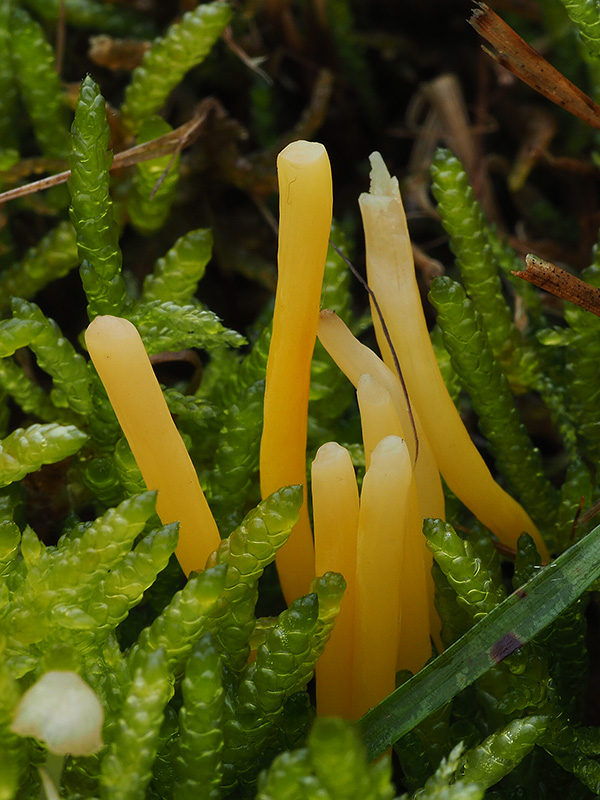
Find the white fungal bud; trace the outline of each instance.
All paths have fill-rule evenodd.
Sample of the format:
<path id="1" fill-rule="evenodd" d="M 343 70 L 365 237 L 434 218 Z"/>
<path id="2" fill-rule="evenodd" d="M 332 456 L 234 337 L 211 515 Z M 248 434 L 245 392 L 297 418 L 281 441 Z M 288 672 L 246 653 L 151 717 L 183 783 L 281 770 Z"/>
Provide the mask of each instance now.
<path id="1" fill-rule="evenodd" d="M 17 706 L 11 729 L 15 733 L 36 738 L 44 743 L 50 752 L 59 755 L 70 755 L 84 756 L 96 753 L 103 745 L 101 734 L 103 719 L 103 709 L 97 696 L 87 683 L 76 673 L 71 671 L 51 671 L 44 674 L 23 696 Z"/>

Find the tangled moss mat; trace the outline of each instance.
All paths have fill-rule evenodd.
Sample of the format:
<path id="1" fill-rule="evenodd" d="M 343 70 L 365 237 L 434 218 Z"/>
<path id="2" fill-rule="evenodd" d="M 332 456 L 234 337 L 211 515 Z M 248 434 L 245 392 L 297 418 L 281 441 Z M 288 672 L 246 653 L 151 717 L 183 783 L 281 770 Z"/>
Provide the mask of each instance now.
<path id="1" fill-rule="evenodd" d="M 588 690 L 586 643 L 597 634 L 597 531 L 594 520 L 600 447 L 597 318 L 569 303 L 563 308 L 511 274 L 527 249 L 578 269 L 592 286 L 598 286 L 596 139 L 591 130 L 484 68 L 462 3 L 407 3 L 401 16 L 393 3 L 338 0 L 300 4 L 283 2 L 146 4 L 138 2 L 0 0 L 0 182 L 6 191 L 70 169 L 69 179 L 5 202 L 0 214 L 0 798 L 38 798 L 45 778 L 59 782 L 60 798 L 344 798 L 391 798 L 406 791 L 419 798 L 595 797 L 600 791 L 597 685 Z M 311 678 L 343 596 L 344 578 L 331 572 L 316 579 L 311 593 L 284 609 L 271 563 L 297 518 L 302 490 L 289 486 L 260 502 L 257 470 L 275 262 L 275 155 L 287 142 L 300 137 L 324 140 L 332 159 L 336 198 L 333 241 L 361 266 L 356 200 L 365 185 L 369 151 L 381 149 L 392 171 L 402 173 L 422 288 L 430 289 L 432 338 L 448 388 L 501 483 L 522 502 L 544 534 L 556 561 L 543 568 L 532 541 L 523 536 L 517 553 L 499 553 L 490 536 L 452 495 L 447 496 L 448 523 L 427 522 L 445 652 L 414 677 L 398 675 L 399 689 L 355 728 L 339 720 L 314 719 Z M 88 319 L 102 313 L 124 315 L 141 331 L 224 538 L 209 568 L 185 581 L 173 555 L 178 526 L 162 524 L 79 336 Z M 22 695 L 44 674 L 56 670 L 79 673 L 99 697 L 104 712 L 103 747 L 97 754 L 57 756 L 39 739 L 19 735 L 10 728 Z M 596 18 L 590 4 L 547 0 L 537 4 L 502 4 L 503 16 L 530 42 L 543 35 L 548 58 L 593 96 L 597 81 Z M 307 456 L 328 438 L 347 444 L 362 475 L 360 424 L 350 385 L 319 346 L 313 363 Z M 326 263 L 323 305 L 336 311 L 365 341 L 372 341 L 367 303 L 333 248 Z M 465 93 L 444 117 L 435 80 L 452 69 Z M 467 108 L 475 124 L 462 140 L 446 123 Z M 368 763 L 393 742 L 396 759 Z M 482 147 L 486 114 L 496 120 Z M 138 144 L 155 157 L 139 160 Z"/>

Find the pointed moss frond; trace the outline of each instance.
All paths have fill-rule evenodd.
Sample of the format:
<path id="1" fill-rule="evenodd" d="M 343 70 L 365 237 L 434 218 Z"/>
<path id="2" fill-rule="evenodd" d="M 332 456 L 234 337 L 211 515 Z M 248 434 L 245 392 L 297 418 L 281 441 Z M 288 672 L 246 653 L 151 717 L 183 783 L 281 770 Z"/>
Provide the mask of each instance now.
<path id="1" fill-rule="evenodd" d="M 167 351 L 178 351 L 185 348 L 196 347 L 210 351 L 226 345 L 232 347 L 239 347 L 246 343 L 245 338 L 235 331 L 225 328 L 219 319 L 213 312 L 190 305 L 181 306 L 175 303 L 158 300 L 139 304 L 128 316 L 138 329 L 149 354 Z"/>
<path id="2" fill-rule="evenodd" d="M 542 561 L 533 539 L 529 534 L 524 533 L 518 538 L 512 583 L 514 590 L 518 589 L 535 575 L 536 571 L 541 568 Z"/>
<path id="3" fill-rule="evenodd" d="M 69 153 L 68 114 L 63 98 L 62 86 L 54 65 L 54 54 L 50 45 L 46 39 L 42 28 L 24 9 L 13 5 L 10 15 L 10 36 L 9 40 L 15 67 L 15 75 L 35 131 L 36 138 L 44 155 L 65 158 Z"/>
<path id="4" fill-rule="evenodd" d="M 435 279 L 428 296 L 438 312 L 438 322 L 454 368 L 470 396 L 479 420 L 480 429 L 488 440 L 500 471 L 509 481 L 512 489 L 520 498 L 541 529 L 552 546 L 558 501 L 557 493 L 545 475 L 540 453 L 533 445 L 518 414 L 508 382 L 495 360 L 484 329 L 473 304 L 459 284 L 444 276 Z"/>
<path id="5" fill-rule="evenodd" d="M 224 755 L 224 785 L 229 787 L 236 783 L 248 787 L 255 783 L 258 769 L 271 749 L 277 749 L 277 741 L 281 737 L 280 726 L 290 728 L 292 721 L 286 720 L 288 704 L 306 687 L 330 631 L 345 588 L 345 582 L 340 575 L 329 573 L 313 583 L 314 592 L 294 601 L 288 609 L 280 614 L 276 623 L 270 627 L 257 651 L 256 659 L 249 667 L 244 678 L 237 687 L 234 695 L 229 694 L 225 708 L 226 728 L 230 735 L 225 739 Z M 297 739 L 307 722 L 306 715 L 300 715 L 299 728 L 293 738 Z"/>
<path id="6" fill-rule="evenodd" d="M 240 393 L 258 381 L 265 379 L 266 371 L 272 333 L 272 325 L 269 321 L 260 330 L 253 342 L 252 350 L 245 356 L 240 365 L 237 377 L 237 389 Z"/>
<path id="7" fill-rule="evenodd" d="M 586 641 L 586 629 L 585 616 L 586 602 L 585 598 L 579 598 L 550 624 L 537 638 L 536 642 L 545 658 L 551 678 L 554 682 L 554 688 L 560 698 L 562 705 L 573 721 L 582 717 L 588 666 L 588 651 Z M 542 567 L 542 561 L 533 541 L 529 535 L 523 533 L 519 538 L 512 586 L 517 589 L 534 576 Z"/>
<path id="8" fill-rule="evenodd" d="M 485 741 L 465 754 L 458 772 L 462 781 L 475 784 L 484 791 L 495 784 L 514 769 L 533 748 L 546 731 L 550 718 L 546 716 L 531 716 L 512 721 L 504 728 L 487 737 Z"/>
<path id="9" fill-rule="evenodd" d="M 594 60 L 600 60 L 600 19 L 595 3 L 584 0 L 560 0 L 565 9 L 570 19 L 576 26 L 587 51 Z"/>
<path id="10" fill-rule="evenodd" d="M 152 777 L 152 767 L 157 753 L 160 727 L 167 703 L 172 693 L 168 658 L 160 648 L 140 655 L 138 665 L 133 674 L 131 684 L 107 754 L 103 759 L 100 783 L 102 800 L 138 800 L 145 796 L 145 791 Z"/>
<path id="11" fill-rule="evenodd" d="M 558 719 L 551 722 L 541 743 L 545 750 L 565 769 L 574 773 L 584 785 L 597 794 L 600 789 L 600 771 L 597 760 L 600 753 L 600 730 L 596 727 L 581 727 L 570 724 L 563 719 Z"/>
<path id="12" fill-rule="evenodd" d="M 112 202 L 109 193 L 109 169 L 113 156 L 107 152 L 110 133 L 106 117 L 105 101 L 93 80 L 88 76 L 82 82 L 72 130 L 72 145 L 70 157 L 71 175 L 68 182 L 71 198 L 70 216 L 77 235 L 77 246 L 81 261 L 80 272 L 82 282 L 88 301 L 88 314 L 91 319 L 100 314 L 120 315 L 126 303 L 126 289 L 121 273 L 122 257 L 118 242 L 119 234 L 113 214 Z"/>
<path id="13" fill-rule="evenodd" d="M 477 682 L 478 701 L 487 719 L 486 732 L 492 731 L 499 725 L 503 725 L 526 714 L 550 714 L 553 710 L 554 688 L 550 678 L 547 661 L 542 652 L 535 646 L 528 644 L 510 655 L 511 656 L 496 664 L 484 675 Z"/>
<path id="14" fill-rule="evenodd" d="M 318 622 L 311 650 L 311 658 L 308 665 L 314 667 L 330 636 L 340 609 L 346 588 L 346 581 L 340 573 L 328 572 L 322 576 L 316 577 L 311 584 L 311 591 L 316 593 L 319 605 Z"/>
<path id="15" fill-rule="evenodd" d="M 26 414 L 31 415 L 45 422 L 55 421 L 57 417 L 57 409 L 51 401 L 49 396 L 40 385 L 33 380 L 22 367 L 10 358 L 0 358 L 0 386 L 17 404 Z"/>
<path id="16" fill-rule="evenodd" d="M 75 454 L 83 445 L 87 439 L 87 435 L 72 425 L 62 425 L 54 423 L 34 424 L 25 429 L 18 428 L 0 442 L 0 486 L 6 486 L 12 482 L 20 480 L 26 475 L 39 469 L 42 465 L 56 463 Z"/>
<path id="17" fill-rule="evenodd" d="M 68 220 L 59 223 L 35 246 L 30 249 L 21 261 L 10 266 L 0 274 L 0 311 L 8 309 L 13 296 L 29 299 L 51 282 L 62 277 L 79 264 L 76 242 L 76 236 L 72 225 Z"/>
<path id="18" fill-rule="evenodd" d="M 82 474 L 82 478 L 85 485 L 94 495 L 97 501 L 97 508 L 108 508 L 119 504 L 125 498 L 125 491 L 114 460 L 108 456 L 98 456 L 86 461 Z M 134 492 L 128 494 L 136 494 L 146 490 L 145 484 L 144 484 Z"/>
<path id="19" fill-rule="evenodd" d="M 444 226 L 450 236 L 450 243 L 466 289 L 482 317 L 492 351 L 513 384 L 529 386 L 533 376 L 539 369 L 535 353 L 526 345 L 513 321 L 513 313 L 503 297 L 502 287 L 488 238 L 487 224 L 461 163 L 447 150 L 440 149 L 436 153 L 432 167 L 432 190 L 438 202 L 438 209 Z"/>
<path id="20" fill-rule="evenodd" d="M 188 395 L 174 388 L 165 388 L 163 392 L 169 410 L 176 419 L 178 429 L 183 437 L 187 447 L 200 475 L 202 484 L 206 487 L 209 473 L 201 472 L 205 468 L 211 470 L 211 465 L 214 461 L 215 443 L 224 414 L 223 410 L 195 395 Z"/>
<path id="21" fill-rule="evenodd" d="M 157 300 L 185 305 L 190 303 L 203 276 L 208 262 L 212 254 L 212 232 L 207 229 L 196 229 L 179 238 L 165 256 L 157 260 L 153 273 L 145 278 L 141 300 L 146 303 Z"/>
<path id="22" fill-rule="evenodd" d="M 452 364 L 450 356 L 444 342 L 443 335 L 441 328 L 436 324 L 430 332 L 430 336 L 432 344 L 444 383 L 456 407 L 459 407 L 461 387 L 461 382 Z"/>
<path id="23" fill-rule="evenodd" d="M 459 767 L 463 744 L 458 744 L 447 757 L 442 759 L 435 773 L 426 782 L 423 788 L 411 795 L 411 800 L 482 800 L 485 790 L 476 784 L 461 779 L 457 780 L 456 774 Z"/>
<path id="24" fill-rule="evenodd" d="M 591 507 L 596 496 L 596 487 L 589 467 L 581 457 L 577 457 L 570 462 L 567 468 L 564 482 L 560 490 L 560 502 L 558 510 L 556 527 L 557 533 L 557 552 L 562 552 L 568 548 L 573 541 L 577 541 L 590 531 L 593 523 L 589 522 L 583 525 L 577 524 L 578 514 L 587 510 Z"/>
<path id="25" fill-rule="evenodd" d="M 0 321 L 0 358 L 5 358 L 12 355 L 20 348 L 27 347 L 44 328 L 44 324 L 39 321 L 12 319 Z"/>
<path id="26" fill-rule="evenodd" d="M 450 727 L 455 703 L 449 703 L 428 717 L 411 731 L 394 744 L 394 751 L 400 759 L 404 781 L 409 789 L 415 789 L 424 785 L 433 774 L 447 752 L 449 744 L 455 737 Z M 398 674 L 396 681 L 397 685 L 401 685 L 413 675 L 408 669 Z"/>
<path id="27" fill-rule="evenodd" d="M 470 629 L 472 625 L 472 618 L 468 611 L 458 602 L 456 593 L 439 565 L 434 561 L 431 569 L 435 587 L 435 606 L 441 621 L 441 638 L 444 645 L 448 647 Z"/>
<path id="28" fill-rule="evenodd" d="M 135 494 L 145 489 L 145 482 L 126 438 L 123 435 L 116 444 L 113 456 L 113 463 L 117 476 L 127 493 L 131 494 Z"/>
<path id="29" fill-rule="evenodd" d="M 494 583 L 498 585 L 503 582 L 502 563 L 500 555 L 496 545 L 497 541 L 493 534 L 476 520 L 471 527 L 468 538 L 475 554 L 480 560 Z"/>
<path id="30" fill-rule="evenodd" d="M 318 718 L 311 730 L 305 747 L 276 757 L 270 767 L 261 775 L 258 786 L 257 800 L 306 800 L 311 795 L 325 800 L 392 800 L 395 794 L 391 776 L 391 763 L 387 757 L 374 764 L 369 764 L 359 735 L 354 726 L 341 719 Z"/>
<path id="31" fill-rule="evenodd" d="M 93 522 L 62 537 L 57 547 L 46 547 L 29 528 L 22 535 L 21 548 L 25 571 L 0 620 L 0 628 L 11 631 L 14 645 L 39 646 L 43 652 L 48 643 L 78 638 L 82 653 L 92 646 L 98 638 L 106 638 L 101 628 L 112 618 L 114 626 L 122 617 L 122 603 L 117 591 L 123 570 L 132 578 L 132 567 L 138 574 L 132 585 L 134 603 L 139 597 L 136 581 L 143 583 L 146 576 L 139 558 L 130 559 L 131 564 L 123 560 L 131 549 L 134 539 L 143 529 L 147 520 L 154 513 L 155 493 L 146 493 L 124 502 Z M 112 579 L 111 574 L 115 569 L 117 574 Z"/>
<path id="32" fill-rule="evenodd" d="M 581 308 L 565 304 L 565 318 L 572 332 L 564 349 L 565 359 L 565 382 L 568 386 L 569 410 L 576 427 L 580 450 L 596 463 L 600 463 L 600 420 L 598 416 L 598 409 L 600 401 L 600 372 L 597 368 L 599 353 L 600 319 Z M 582 278 L 595 287 L 600 286 L 600 265 L 597 261 L 582 273 Z"/>
<path id="33" fill-rule="evenodd" d="M 514 252 L 488 224 L 469 184 L 467 175 L 459 161 L 448 150 L 440 149 L 436 153 L 432 167 L 432 190 L 438 202 L 438 208 L 443 224 L 450 236 L 450 242 L 466 290 L 476 307 L 495 358 L 515 391 L 522 392 L 528 388 L 539 392 L 559 429 L 566 448 L 573 454 L 575 447 L 575 429 L 569 416 L 562 387 L 544 374 L 540 351 L 535 341 L 525 337 L 517 327 L 515 320 L 516 313 L 505 300 L 500 271 L 512 283 L 539 325 L 543 323 L 539 294 L 530 284 L 510 274 L 511 270 L 521 271 L 522 263 Z"/>
<path id="34" fill-rule="evenodd" d="M 117 441 L 122 437 L 122 431 L 104 388 L 90 360 L 88 364 L 89 383 L 93 412 L 88 418 L 88 431 L 96 449 L 104 453 L 113 451 Z"/>
<path id="35" fill-rule="evenodd" d="M 252 785 L 256 780 L 259 769 L 265 764 L 269 749 L 273 746 L 274 724 L 277 718 L 281 716 L 285 699 L 295 692 L 305 687 L 312 671 L 308 665 L 313 635 L 318 623 L 318 599 L 315 593 L 296 599 L 288 609 L 280 614 L 277 623 L 268 634 L 264 644 L 258 649 L 256 659 L 250 666 L 233 696 L 229 695 L 225 710 L 226 725 L 229 735 L 226 739 L 223 756 L 224 766 L 224 785 L 229 788 L 238 783 L 243 787 Z"/>
<path id="36" fill-rule="evenodd" d="M 260 443 L 263 421 L 263 401 L 266 370 L 272 331 L 272 324 L 265 324 L 255 339 L 251 350 L 233 370 L 226 361 L 214 365 L 214 374 L 210 375 L 213 391 L 206 391 L 209 397 L 226 409 L 216 448 L 213 469 L 209 479 L 214 503 L 214 512 L 219 522 L 220 530 L 228 532 L 237 526 L 249 505 L 256 501 L 256 475 L 259 459 Z"/>
<path id="37" fill-rule="evenodd" d="M 154 582 L 157 576 L 167 565 L 176 548 L 178 537 L 178 523 L 173 523 L 155 529 L 143 537 L 131 552 L 127 553 L 110 571 L 90 598 L 90 614 L 95 620 L 98 632 L 112 630 L 125 618 L 131 609 L 141 601 L 143 594 Z"/>
<path id="38" fill-rule="evenodd" d="M 511 247 L 506 238 L 501 236 L 495 226 L 489 224 L 487 228 L 488 242 L 495 261 L 504 279 L 509 283 L 524 305 L 527 316 L 527 320 L 534 329 L 541 329 L 547 324 L 542 302 L 542 294 L 536 287 L 512 273 L 519 272 L 524 268 L 524 259 Z M 515 319 L 518 311 L 515 307 Z"/>
<path id="39" fill-rule="evenodd" d="M 263 421 L 264 378 L 246 388 L 238 401 L 229 407 L 219 437 L 210 478 L 212 501 L 212 508 L 221 531 L 227 533 L 238 525 L 250 499 L 255 484 L 260 454 L 260 439 Z"/>
<path id="40" fill-rule="evenodd" d="M 165 222 L 170 212 L 179 180 L 179 169 L 180 157 L 168 154 L 136 164 L 132 187 L 126 203 L 127 209 L 132 225 L 140 232 L 147 235 L 159 230 Z M 147 143 L 171 131 L 171 126 L 160 117 L 152 117 L 142 123 L 136 144 Z"/>
<path id="41" fill-rule="evenodd" d="M 143 120 L 157 113 L 162 107 L 171 91 L 191 68 L 201 63 L 205 58 L 231 18 L 233 9 L 224 2 L 213 2 L 199 5 L 196 9 L 185 14 L 181 20 L 170 27 L 164 37 L 157 39 L 145 55 L 142 64 L 134 70 L 131 81 L 126 89 L 125 100 L 121 108 L 121 114 L 126 124 L 133 130 L 139 130 Z"/>
<path id="42" fill-rule="evenodd" d="M 494 582 L 489 572 L 484 568 L 480 559 L 475 555 L 469 541 L 460 538 L 451 525 L 440 520 L 426 519 L 423 528 L 427 541 L 427 545 L 457 595 L 458 602 L 466 609 L 476 622 L 505 599 L 506 594 L 502 584 Z"/>
<path id="43" fill-rule="evenodd" d="M 274 759 L 268 770 L 264 771 L 261 775 L 257 800 L 279 800 L 284 797 L 288 800 L 306 800 L 307 795 L 303 789 L 303 784 L 308 782 L 313 777 L 309 755 L 306 749 L 296 751 L 283 753 Z"/>
<path id="44" fill-rule="evenodd" d="M 37 305 L 19 298 L 13 298 L 12 305 L 13 314 L 15 319 L 40 323 L 43 327 L 32 340 L 29 345 L 36 356 L 39 366 L 53 378 L 53 389 L 50 395 L 52 402 L 59 408 L 67 407 L 76 413 L 85 416 L 91 415 L 92 405 L 89 388 L 89 378 L 86 360 L 76 352 L 73 346 L 63 335 L 56 323 L 46 317 Z"/>
<path id="45" fill-rule="evenodd" d="M 4 520 L 0 522 L 0 578 L 3 578 L 12 572 L 16 566 L 19 553 L 19 547 L 21 539 L 21 533 L 18 527 L 13 521 Z"/>
<path id="46" fill-rule="evenodd" d="M 545 654 L 550 675 L 563 708 L 573 722 L 577 722 L 583 719 L 585 710 L 590 656 L 588 648 L 588 634 L 586 620 L 587 597 L 577 600 L 547 628 L 539 638 L 539 643 Z"/>
<path id="47" fill-rule="evenodd" d="M 226 602 L 216 607 L 214 617 L 215 638 L 228 669 L 238 674 L 245 668 L 250 650 L 249 641 L 255 625 L 254 609 L 258 595 L 258 581 L 267 565 L 274 560 L 277 550 L 284 545 L 299 517 L 299 511 L 302 501 L 302 488 L 297 486 L 283 488 L 269 496 L 247 515 L 238 528 L 227 538 L 223 540 L 215 553 L 209 558 L 208 565 L 227 565 L 227 570 L 223 595 Z"/>
<path id="48" fill-rule="evenodd" d="M 196 645 L 187 663 L 185 675 L 182 685 L 183 704 L 179 714 L 181 735 L 179 739 L 175 763 L 177 775 L 175 791 L 178 800 L 218 800 L 221 796 L 220 786 L 222 775 L 222 752 L 224 739 L 223 720 L 224 693 L 222 683 L 222 668 L 220 656 L 210 634 L 206 634 Z"/>
<path id="49" fill-rule="evenodd" d="M 128 659 L 129 667 L 132 673 L 143 663 L 148 654 L 159 649 L 163 651 L 169 671 L 175 671 L 188 658 L 195 644 L 209 628 L 211 617 L 224 589 L 226 577 L 226 567 L 217 566 L 201 573 L 192 575 L 183 589 L 174 596 L 169 604 L 151 626 L 143 630 L 138 640 L 130 651 Z"/>

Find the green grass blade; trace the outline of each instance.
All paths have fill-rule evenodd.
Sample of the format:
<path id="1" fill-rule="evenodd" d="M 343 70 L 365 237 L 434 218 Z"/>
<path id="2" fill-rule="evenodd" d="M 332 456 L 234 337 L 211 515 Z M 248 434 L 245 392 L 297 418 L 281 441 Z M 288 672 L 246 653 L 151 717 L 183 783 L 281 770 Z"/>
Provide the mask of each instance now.
<path id="1" fill-rule="evenodd" d="M 600 525 L 587 536 L 546 567 L 516 592 L 512 594 L 448 649 L 364 716 L 360 723 L 364 739 L 370 759 L 378 757 L 393 743 L 492 667 L 551 623 L 600 575 Z"/>

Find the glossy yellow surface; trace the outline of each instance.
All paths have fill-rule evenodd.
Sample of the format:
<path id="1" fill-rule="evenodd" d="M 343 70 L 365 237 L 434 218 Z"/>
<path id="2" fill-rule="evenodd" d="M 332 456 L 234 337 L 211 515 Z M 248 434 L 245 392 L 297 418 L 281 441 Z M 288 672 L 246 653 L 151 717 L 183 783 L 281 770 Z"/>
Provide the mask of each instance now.
<path id="1" fill-rule="evenodd" d="M 299 141 L 287 146 L 279 155 L 277 164 L 280 196 L 278 279 L 273 321 L 273 330 L 267 368 L 264 408 L 264 423 L 260 454 L 260 479 L 263 498 L 285 485 L 298 484 L 306 485 L 306 441 L 310 367 L 316 337 L 322 282 L 332 216 L 332 189 L 330 165 L 325 148 L 319 143 Z M 276 563 L 284 595 L 288 604 L 308 591 L 314 574 L 314 549 L 305 496 L 300 518 L 285 546 L 278 551 Z"/>
<path id="2" fill-rule="evenodd" d="M 220 539 L 216 524 L 208 505 L 190 457 L 169 411 L 140 336 L 134 325 L 126 319 L 106 315 L 96 317 L 86 331 L 85 338 L 89 353 L 132 451 L 148 489 L 157 491 L 157 511 L 163 524 L 179 521 L 179 539 L 176 555 L 184 572 L 203 569 L 207 558 L 219 545 Z"/>
<path id="3" fill-rule="evenodd" d="M 450 488 L 484 525 L 494 532 L 502 542 L 514 548 L 521 533 L 526 530 L 533 538 L 543 559 L 548 560 L 548 551 L 537 528 L 520 504 L 509 495 L 496 483 L 471 439 L 445 387 L 430 340 L 415 276 L 411 245 L 404 211 L 397 180 L 390 177 L 379 153 L 371 155 L 371 191 L 359 198 L 365 233 L 368 282 L 377 298 L 404 376 L 411 402 L 417 412 L 439 468 Z M 391 353 L 374 313 L 378 341 L 384 360 L 391 368 Z"/>
<path id="4" fill-rule="evenodd" d="M 340 572 L 346 580 L 347 586 L 342 605 L 329 641 L 316 666 L 316 691 L 317 711 L 321 715 L 352 717 L 352 692 L 350 664 L 353 658 L 356 587 L 356 557 L 359 504 L 359 496 L 354 469 L 349 452 L 335 442 L 329 442 L 320 447 L 312 464 L 312 490 L 315 551 L 315 569 L 317 576 L 329 571 Z"/>

